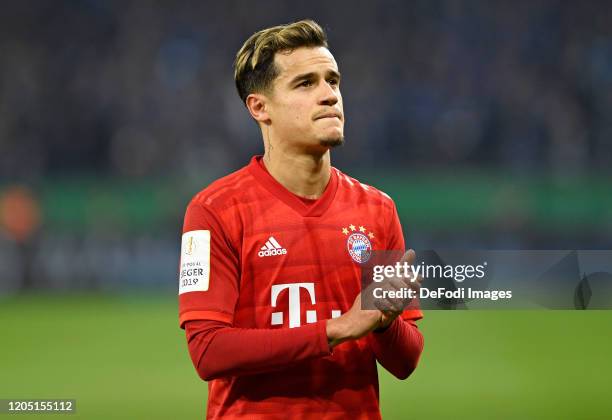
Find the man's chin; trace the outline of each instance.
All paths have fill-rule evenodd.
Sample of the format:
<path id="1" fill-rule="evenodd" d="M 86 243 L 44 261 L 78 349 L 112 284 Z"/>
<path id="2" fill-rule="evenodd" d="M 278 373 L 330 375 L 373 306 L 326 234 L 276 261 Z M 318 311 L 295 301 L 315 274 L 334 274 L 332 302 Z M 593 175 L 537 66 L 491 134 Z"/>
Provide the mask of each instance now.
<path id="1" fill-rule="evenodd" d="M 344 144 L 344 138 L 343 136 L 341 137 L 333 138 L 323 139 L 320 141 L 320 145 L 329 148 L 333 148 L 341 146 Z"/>

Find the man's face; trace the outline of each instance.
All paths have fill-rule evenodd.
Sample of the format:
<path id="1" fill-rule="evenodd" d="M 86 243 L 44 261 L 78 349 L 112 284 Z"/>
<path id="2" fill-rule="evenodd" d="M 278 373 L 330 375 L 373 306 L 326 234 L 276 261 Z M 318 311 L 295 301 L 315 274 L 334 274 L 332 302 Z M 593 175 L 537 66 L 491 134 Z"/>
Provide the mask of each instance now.
<path id="1" fill-rule="evenodd" d="M 328 49 L 324 47 L 298 48 L 290 52 L 280 52 L 275 54 L 275 63 L 279 74 L 273 83 L 272 92 L 268 95 L 267 108 L 274 136 L 293 145 L 310 149 L 325 150 L 342 144 L 343 140 L 344 117 L 341 93 L 339 88 L 340 76 L 335 59 Z"/>

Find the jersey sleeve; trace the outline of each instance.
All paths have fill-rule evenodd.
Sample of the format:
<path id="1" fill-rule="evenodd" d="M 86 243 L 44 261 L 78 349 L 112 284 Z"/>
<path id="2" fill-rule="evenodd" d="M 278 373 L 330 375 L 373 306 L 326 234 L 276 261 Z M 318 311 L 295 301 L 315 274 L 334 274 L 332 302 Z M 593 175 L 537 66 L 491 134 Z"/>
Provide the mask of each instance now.
<path id="1" fill-rule="evenodd" d="M 403 253 L 405 250 L 405 244 L 401 225 L 395 204 L 393 202 L 392 208 L 392 212 L 387 230 L 387 239 L 386 250 L 401 250 Z"/>
<path id="2" fill-rule="evenodd" d="M 424 344 L 424 339 L 416 324 L 413 320 L 408 320 L 396 319 L 384 332 L 374 332 L 368 336 L 373 351 L 378 362 L 387 370 L 399 379 L 406 379 L 416 368 L 423 350 Z"/>
<path id="3" fill-rule="evenodd" d="M 191 320 L 211 320 L 233 324 L 234 311 L 239 292 L 239 258 L 222 223 L 213 210 L 199 201 L 193 200 L 187 208 L 184 221 L 179 269 L 179 319 L 180 327 L 184 329 L 184 322 Z"/>
<path id="4" fill-rule="evenodd" d="M 387 241 L 386 250 L 400 250 L 405 253 L 405 244 L 401 224 L 395 203 L 393 203 L 391 219 L 387 231 Z M 421 319 L 423 315 L 420 309 L 406 309 L 401 315 L 402 318 L 406 320 L 416 320 Z"/>
<path id="5" fill-rule="evenodd" d="M 315 323 L 303 325 L 297 328 L 263 329 L 251 329 L 230 327 L 225 324 L 213 321 L 194 321 L 185 322 L 185 327 L 190 355 L 197 371 L 201 378 L 208 381 L 212 379 L 233 376 L 237 376 L 274 371 L 298 362 L 318 357 L 327 356 L 331 354 L 326 332 L 326 320 L 321 320 Z"/>

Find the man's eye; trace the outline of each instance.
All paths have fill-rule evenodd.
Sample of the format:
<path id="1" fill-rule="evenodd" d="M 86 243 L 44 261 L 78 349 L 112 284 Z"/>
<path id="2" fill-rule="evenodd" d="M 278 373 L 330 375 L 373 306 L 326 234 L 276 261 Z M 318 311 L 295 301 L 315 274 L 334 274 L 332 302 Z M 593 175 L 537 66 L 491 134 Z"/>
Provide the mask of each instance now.
<path id="1" fill-rule="evenodd" d="M 329 79 L 328 82 L 329 84 L 334 85 L 338 85 L 338 80 L 336 79 Z"/>
<path id="2" fill-rule="evenodd" d="M 304 87 L 308 87 L 312 85 L 312 82 L 308 80 L 306 80 L 302 82 L 299 85 L 299 86 Z"/>

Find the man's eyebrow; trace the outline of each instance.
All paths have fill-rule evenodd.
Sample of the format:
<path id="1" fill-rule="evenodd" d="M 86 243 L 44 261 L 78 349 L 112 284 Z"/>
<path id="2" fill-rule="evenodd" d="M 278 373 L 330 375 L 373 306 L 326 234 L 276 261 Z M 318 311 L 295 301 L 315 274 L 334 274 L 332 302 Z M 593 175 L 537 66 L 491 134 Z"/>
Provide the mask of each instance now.
<path id="1" fill-rule="evenodd" d="M 290 84 L 293 84 L 299 81 L 306 80 L 314 78 L 317 74 L 318 73 L 312 72 L 308 72 L 310 73 L 306 73 L 300 74 L 291 79 Z M 330 70 L 328 71 L 327 72 L 327 77 L 331 76 L 335 78 L 340 79 L 341 77 L 340 73 L 334 70 Z"/>
<path id="2" fill-rule="evenodd" d="M 339 80 L 341 78 L 341 74 L 337 71 L 333 70 L 329 70 L 331 71 L 327 71 L 329 72 L 327 73 L 333 77 L 337 78 Z"/>

